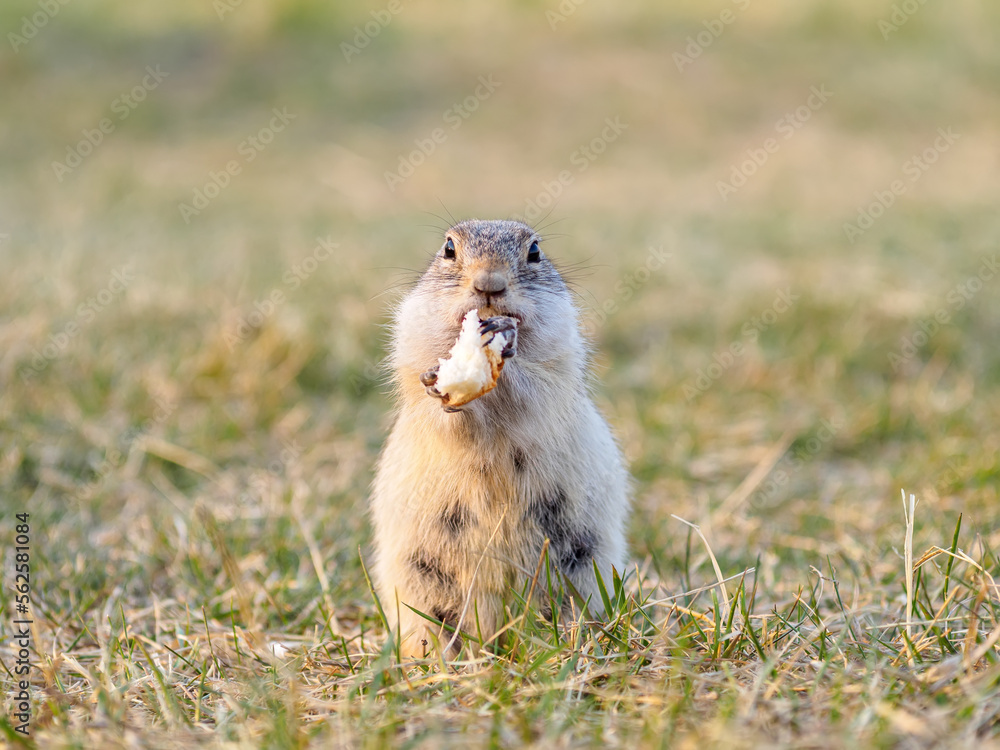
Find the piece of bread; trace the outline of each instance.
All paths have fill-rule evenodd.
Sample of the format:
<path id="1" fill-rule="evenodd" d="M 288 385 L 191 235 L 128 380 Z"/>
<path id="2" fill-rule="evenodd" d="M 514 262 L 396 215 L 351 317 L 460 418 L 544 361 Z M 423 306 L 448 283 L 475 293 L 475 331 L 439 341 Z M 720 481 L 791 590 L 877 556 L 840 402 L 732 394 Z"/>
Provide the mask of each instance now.
<path id="1" fill-rule="evenodd" d="M 439 369 L 435 386 L 442 395 L 444 403 L 450 406 L 461 406 L 487 393 L 494 388 L 504 364 L 502 352 L 508 338 L 501 332 L 481 334 L 478 310 L 473 309 L 465 315 L 460 335 L 451 349 L 447 359 L 439 359 Z"/>

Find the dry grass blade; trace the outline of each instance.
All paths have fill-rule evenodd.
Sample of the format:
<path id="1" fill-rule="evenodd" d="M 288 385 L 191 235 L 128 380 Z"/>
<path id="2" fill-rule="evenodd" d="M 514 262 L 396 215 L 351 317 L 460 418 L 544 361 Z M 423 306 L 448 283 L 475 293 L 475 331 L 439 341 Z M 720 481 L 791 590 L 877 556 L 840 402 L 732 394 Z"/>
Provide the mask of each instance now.
<path id="1" fill-rule="evenodd" d="M 901 490 L 905 523 L 904 557 L 906 600 L 905 627 L 907 647 L 911 652 L 909 662 L 912 666 L 914 657 L 913 650 L 912 622 L 914 605 L 913 596 L 913 575 L 914 571 L 913 554 L 913 533 L 916 498 L 912 493 L 908 501 L 904 490 Z"/>
<path id="2" fill-rule="evenodd" d="M 199 474 L 209 479 L 213 480 L 221 474 L 222 470 L 208 459 L 190 450 L 156 437 L 146 435 L 139 438 L 136 445 L 138 449 L 183 467 Z"/>
<path id="3" fill-rule="evenodd" d="M 688 521 L 672 513 L 671 517 L 683 523 L 695 531 L 701 539 L 705 547 L 712 564 L 716 577 L 723 605 L 722 616 L 724 620 L 728 620 L 730 604 L 728 594 L 726 590 L 725 583 L 727 579 L 723 575 L 721 569 L 709 542 L 702 532 L 699 526 Z"/>
<path id="4" fill-rule="evenodd" d="M 505 509 L 498 520 L 484 548 L 481 552 L 464 598 L 463 606 L 451 637 L 442 652 L 444 654 L 449 654 L 456 643 L 468 613 L 469 607 L 473 602 L 471 594 L 483 562 L 493 543 L 506 517 L 507 509 Z"/>
<path id="5" fill-rule="evenodd" d="M 800 430 L 795 427 L 789 427 L 779 438 L 764 454 L 753 469 L 713 513 L 713 517 L 722 520 L 732 515 L 747 499 L 774 468 L 786 452 Z"/>

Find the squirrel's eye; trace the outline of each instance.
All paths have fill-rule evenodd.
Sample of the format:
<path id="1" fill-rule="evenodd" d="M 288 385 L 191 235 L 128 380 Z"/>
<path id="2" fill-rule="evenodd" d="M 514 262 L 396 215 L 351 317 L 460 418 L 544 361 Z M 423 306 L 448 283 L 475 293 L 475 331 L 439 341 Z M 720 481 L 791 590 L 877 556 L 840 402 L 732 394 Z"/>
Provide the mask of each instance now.
<path id="1" fill-rule="evenodd" d="M 530 246 L 527 257 L 527 262 L 540 262 L 541 258 L 539 246 L 537 241 L 533 241 Z"/>
<path id="2" fill-rule="evenodd" d="M 455 248 L 453 240 L 450 238 L 448 238 L 444 246 L 444 257 L 447 259 L 455 259 Z"/>

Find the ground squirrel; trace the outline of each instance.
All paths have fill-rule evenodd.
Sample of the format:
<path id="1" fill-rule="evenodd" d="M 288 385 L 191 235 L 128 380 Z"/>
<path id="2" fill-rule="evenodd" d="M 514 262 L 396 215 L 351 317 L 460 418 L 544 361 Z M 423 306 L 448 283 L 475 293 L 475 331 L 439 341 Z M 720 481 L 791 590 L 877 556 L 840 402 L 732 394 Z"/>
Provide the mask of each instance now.
<path id="1" fill-rule="evenodd" d="M 629 481 L 621 454 L 608 426 L 589 397 L 587 350 L 569 288 L 540 247 L 540 234 L 521 222 L 468 220 L 451 227 L 429 267 L 396 310 L 390 358 L 398 404 L 396 420 L 379 461 L 371 498 L 376 558 L 374 569 L 377 592 L 394 634 L 399 633 L 403 655 L 425 655 L 437 642 L 457 653 L 462 639 L 413 612 L 410 606 L 458 629 L 490 638 L 502 624 L 504 595 L 533 576 L 546 538 L 550 539 L 549 559 L 590 602 L 590 613 L 602 613 L 593 560 L 610 588 L 613 566 L 622 572 L 626 557 L 625 533 Z M 503 331 L 508 342 L 503 352 L 505 366 L 492 391 L 460 407 L 447 406 L 435 388 L 437 364 L 455 342 L 465 314 L 478 308 L 484 331 Z"/>

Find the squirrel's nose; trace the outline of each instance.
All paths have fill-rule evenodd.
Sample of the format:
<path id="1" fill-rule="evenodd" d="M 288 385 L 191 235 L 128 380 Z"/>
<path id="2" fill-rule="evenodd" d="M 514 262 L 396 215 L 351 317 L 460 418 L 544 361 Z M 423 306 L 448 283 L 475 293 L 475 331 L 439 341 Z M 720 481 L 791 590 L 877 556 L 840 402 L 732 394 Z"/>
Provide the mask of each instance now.
<path id="1" fill-rule="evenodd" d="M 502 272 L 496 271 L 491 272 L 487 271 L 482 271 L 477 273 L 473 280 L 473 286 L 476 291 L 488 295 L 502 295 L 506 290 L 507 286 L 506 277 Z"/>

